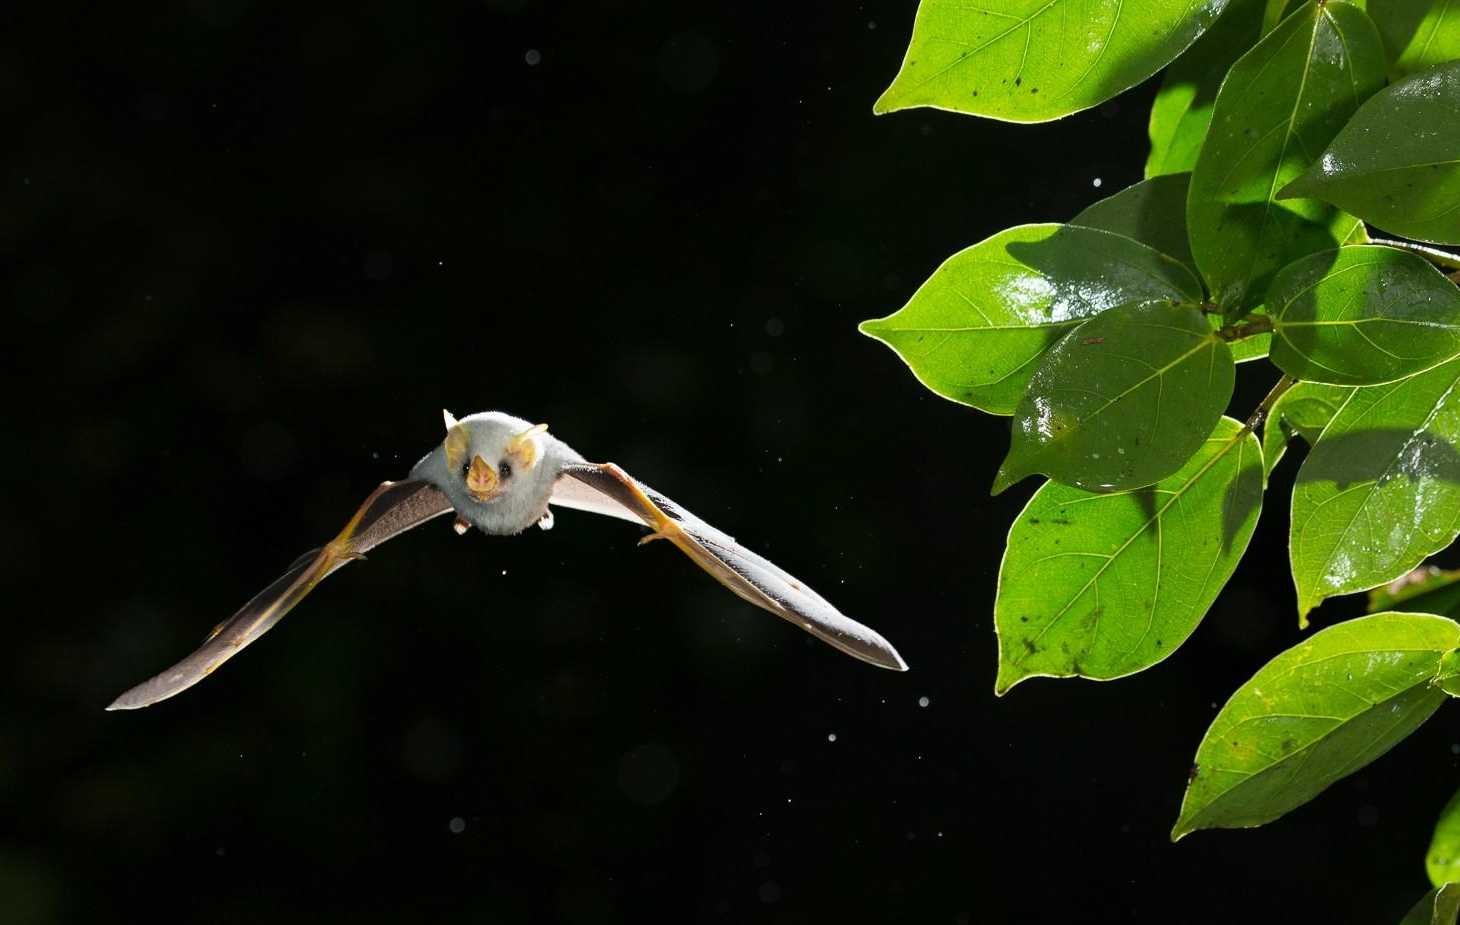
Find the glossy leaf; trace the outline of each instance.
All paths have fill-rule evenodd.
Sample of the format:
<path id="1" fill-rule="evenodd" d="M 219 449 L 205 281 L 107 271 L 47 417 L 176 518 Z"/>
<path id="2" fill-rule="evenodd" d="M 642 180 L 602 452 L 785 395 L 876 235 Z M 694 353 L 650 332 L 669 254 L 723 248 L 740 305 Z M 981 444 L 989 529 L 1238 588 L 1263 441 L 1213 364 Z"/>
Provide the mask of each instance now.
<path id="1" fill-rule="evenodd" d="M 1433 886 L 1440 887 L 1447 883 L 1460 882 L 1460 791 L 1456 791 L 1439 815 L 1426 856 L 1426 869 Z"/>
<path id="2" fill-rule="evenodd" d="M 1042 473 L 1068 485 L 1091 491 L 1113 491 L 1149 485 L 1179 470 L 1204 443 L 1226 407 L 1233 388 L 1234 367 L 1229 348 L 1213 334 L 1205 317 L 1194 307 L 1161 301 L 1139 303 L 1112 309 L 1083 322 L 1050 351 L 1032 378 L 1014 418 L 1010 450 L 994 481 L 995 494 L 1031 474 Z"/>
<path id="3" fill-rule="evenodd" d="M 1390 583 L 1370 591 L 1366 609 L 1370 612 L 1397 609 L 1415 612 L 1431 613 L 1452 618 L 1460 617 L 1460 570 L 1443 570 L 1433 566 L 1420 566 Z"/>
<path id="4" fill-rule="evenodd" d="M 1310 200 L 1274 202 L 1274 192 L 1303 172 L 1365 98 L 1383 84 L 1384 70 L 1379 36 L 1362 11 L 1347 3 L 1313 1 L 1294 12 L 1233 66 L 1218 95 L 1209 132 L 1193 171 L 1188 207 L 1192 252 L 1215 300 L 1231 317 L 1262 303 L 1269 280 L 1282 266 L 1310 253 L 1334 248 L 1351 235 L 1357 220 L 1324 203 Z"/>
<path id="5" fill-rule="evenodd" d="M 1353 392 L 1353 388 L 1305 382 L 1298 382 L 1280 397 L 1271 410 L 1264 425 L 1263 438 L 1264 459 L 1267 473 L 1271 473 L 1283 456 L 1293 435 L 1300 435 L 1311 447 L 1333 416 Z"/>
<path id="6" fill-rule="evenodd" d="M 1140 181 L 1087 207 L 1070 221 L 1071 225 L 1103 229 L 1130 238 L 1182 263 L 1191 272 L 1194 281 L 1196 272 L 1189 248 L 1185 209 L 1190 174 L 1180 173 Z"/>
<path id="7" fill-rule="evenodd" d="M 1148 130 L 1151 147 L 1145 166 L 1145 177 L 1190 171 L 1194 166 L 1211 118 L 1212 107 L 1221 84 L 1232 64 L 1258 40 L 1264 5 L 1263 0 L 1230 0 L 1223 14 L 1211 28 L 1167 68 L 1151 110 Z"/>
<path id="8" fill-rule="evenodd" d="M 1200 287 L 1191 272 L 1155 251 L 1124 236 L 1096 229 L 1046 224 L 1011 228 L 957 253 L 942 264 L 901 310 L 885 318 L 863 322 L 859 330 L 893 348 L 923 384 L 941 396 L 997 414 L 1012 414 L 1045 351 L 1085 318 L 1118 305 L 1151 298 L 1199 300 Z"/>
<path id="9" fill-rule="evenodd" d="M 1460 884 L 1449 883 L 1433 889 L 1414 906 L 1401 921 L 1399 925 L 1455 925 L 1460 914 Z"/>
<path id="10" fill-rule="evenodd" d="M 1185 219 L 1186 200 L 1190 175 L 1185 172 L 1151 177 L 1091 205 L 1073 218 L 1069 224 L 1097 228 L 1124 235 L 1179 261 L 1189 269 L 1195 282 L 1197 272 L 1190 251 Z M 1267 357 L 1270 348 L 1271 334 L 1261 334 L 1229 343 L 1233 358 L 1238 363 Z M 1221 315 L 1213 314 L 1208 317 L 1214 331 L 1223 325 Z"/>
<path id="11" fill-rule="evenodd" d="M 1369 0 L 1368 11 L 1383 39 L 1391 75 L 1396 77 L 1420 71 L 1435 64 L 1460 58 L 1460 3 L 1455 0 Z"/>
<path id="12" fill-rule="evenodd" d="M 1370 763 L 1418 727 L 1446 698 L 1430 685 L 1443 653 L 1460 644 L 1460 625 L 1438 616 L 1386 612 L 1362 617 L 1326 629 L 1274 658 L 1233 694 L 1214 720 L 1199 748 L 1172 839 L 1202 828 L 1255 826 L 1271 821 L 1310 800 L 1334 782 Z"/>
<path id="13" fill-rule="evenodd" d="M 1270 358 L 1283 371 L 1301 380 L 1340 385 L 1368 385 L 1391 381 L 1429 369 L 1460 354 L 1460 291 L 1427 261 L 1411 253 L 1380 245 L 1359 245 L 1316 254 L 1295 261 L 1277 274 L 1268 292 L 1267 309 L 1275 329 Z"/>
<path id="14" fill-rule="evenodd" d="M 1443 691 L 1453 697 L 1460 697 L 1460 650 L 1451 650 L 1442 656 L 1439 670 L 1432 683 L 1436 688 Z"/>
<path id="15" fill-rule="evenodd" d="M 1129 0 L 1123 4 L 1099 0 L 984 0 L 974 5 L 956 0 L 921 0 L 911 40 L 899 74 L 873 107 L 877 113 L 927 106 L 1018 122 L 1048 121 L 1094 106 L 1146 79 L 1186 49 L 1218 16 L 1227 0 Z"/>
<path id="16" fill-rule="evenodd" d="M 1289 15 L 1298 7 L 1303 5 L 1307 0 L 1266 0 L 1261 25 L 1261 35 L 1265 36 L 1272 31 Z M 1363 7 L 1363 3 L 1356 3 L 1357 6 Z"/>
<path id="17" fill-rule="evenodd" d="M 1460 243 L 1460 61 L 1450 61 L 1406 78 L 1373 95 L 1358 111 L 1314 164 L 1281 191 L 1281 197 L 1314 197 L 1335 204 L 1388 231 L 1414 239 L 1438 243 Z"/>
<path id="18" fill-rule="evenodd" d="M 1223 418 L 1202 448 L 1180 471 L 1152 487 L 1113 494 L 1092 494 L 1051 481 L 1038 490 L 1012 526 L 1001 568 L 995 610 L 1000 656 L 996 693 L 1002 694 L 1025 677 L 1041 676 L 1113 679 L 1147 668 L 1169 656 L 1194 630 L 1239 562 L 1259 517 L 1262 498 L 1261 454 L 1255 437 L 1230 418 Z"/>
<path id="19" fill-rule="evenodd" d="M 1460 360 L 1454 360 L 1422 374 L 1385 385 L 1358 388 L 1327 425 L 1299 471 L 1293 493 L 1290 550 L 1301 624 L 1310 610 L 1329 596 L 1365 590 L 1394 580 L 1452 542 L 1460 529 L 1460 406 Z"/>

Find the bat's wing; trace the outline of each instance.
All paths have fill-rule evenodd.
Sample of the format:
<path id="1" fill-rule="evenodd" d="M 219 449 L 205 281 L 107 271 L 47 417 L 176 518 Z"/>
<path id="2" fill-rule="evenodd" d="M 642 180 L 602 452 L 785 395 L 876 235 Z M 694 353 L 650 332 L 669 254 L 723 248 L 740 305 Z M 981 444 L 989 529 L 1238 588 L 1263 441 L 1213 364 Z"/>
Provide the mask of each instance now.
<path id="1" fill-rule="evenodd" d="M 879 633 L 847 617 L 796 578 L 656 492 L 633 479 L 614 463 L 569 465 L 556 483 L 550 503 L 642 523 L 656 531 L 644 539 L 667 538 L 712 576 L 747 601 L 789 621 L 844 652 L 869 663 L 894 670 L 906 670 L 907 664 Z"/>
<path id="2" fill-rule="evenodd" d="M 327 575 L 378 545 L 415 526 L 452 509 L 450 503 L 436 487 L 422 481 L 385 482 L 372 492 L 340 534 L 326 546 L 303 555 L 279 578 L 251 599 L 234 615 L 214 629 L 199 649 L 171 668 L 120 695 L 107 710 L 139 709 L 173 696 L 198 682 L 273 626 Z"/>

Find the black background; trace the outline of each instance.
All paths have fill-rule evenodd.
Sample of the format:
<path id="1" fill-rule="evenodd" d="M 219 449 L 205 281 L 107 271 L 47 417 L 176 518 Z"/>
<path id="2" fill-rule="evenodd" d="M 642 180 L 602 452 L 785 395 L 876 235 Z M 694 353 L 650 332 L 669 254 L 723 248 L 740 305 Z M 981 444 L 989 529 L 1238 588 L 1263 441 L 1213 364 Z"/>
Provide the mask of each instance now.
<path id="1" fill-rule="evenodd" d="M 900 64 L 916 4 L 459 3 L 319 5 L 200 0 L 138 9 L 44 7 L 13 18 L 0 38 L 4 265 L 11 267 L 5 455 L 12 498 L 0 511 L 5 606 L 0 664 L 0 917 L 9 923 L 194 918 L 228 922 L 376 919 L 520 921 L 1395 921 L 1426 888 L 1422 862 L 1430 825 L 1455 784 L 1454 723 L 1447 709 L 1392 754 L 1270 827 L 1167 841 L 1195 748 L 1218 704 L 1269 657 L 1299 639 L 1284 544 L 1292 461 L 1280 471 L 1244 566 L 1187 645 L 1153 670 L 1115 683 L 1031 681 L 996 700 L 992 600 L 1004 533 L 1033 483 L 991 501 L 986 490 L 1007 443 L 1007 423 L 935 398 L 855 323 L 896 310 L 946 255 L 1013 224 L 1060 219 L 1139 178 L 1152 83 L 1056 125 L 1014 126 L 926 110 L 873 118 L 870 105 Z M 551 533 L 458 538 L 436 521 L 332 579 L 265 639 L 186 695 L 134 715 L 102 712 L 115 694 L 172 663 L 303 550 L 334 534 L 379 480 L 398 477 L 439 438 L 442 405 L 462 414 L 494 407 L 543 422 L 589 458 L 612 460 L 780 562 L 893 641 L 913 668 L 902 676 L 853 661 L 731 596 L 664 544 L 638 549 L 632 526 L 566 511 Z M 1234 411 L 1245 416 L 1273 375 L 1244 367 Z M 1342 601 L 1315 614 L 1320 626 L 1358 611 Z"/>

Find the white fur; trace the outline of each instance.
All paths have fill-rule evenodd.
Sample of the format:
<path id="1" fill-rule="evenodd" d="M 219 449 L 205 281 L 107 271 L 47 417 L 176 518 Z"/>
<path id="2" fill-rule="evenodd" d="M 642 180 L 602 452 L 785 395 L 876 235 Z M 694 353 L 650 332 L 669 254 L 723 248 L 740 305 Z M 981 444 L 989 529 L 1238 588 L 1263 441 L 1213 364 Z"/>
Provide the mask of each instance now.
<path id="1" fill-rule="evenodd" d="M 533 466 L 525 472 L 514 459 L 512 475 L 501 481 L 501 492 L 489 501 L 479 501 L 467 491 L 464 472 L 447 470 L 444 444 L 440 444 L 414 466 L 409 477 L 430 482 L 444 493 L 459 515 L 484 532 L 493 535 L 517 534 L 536 523 L 548 512 L 548 504 L 555 482 L 566 465 L 584 462 L 581 456 L 549 433 L 543 433 L 531 438 L 537 442 L 537 455 Z M 530 422 L 501 412 L 481 412 L 459 420 L 471 437 L 466 460 L 479 456 L 496 471 L 504 459 L 508 442 L 534 425 Z"/>

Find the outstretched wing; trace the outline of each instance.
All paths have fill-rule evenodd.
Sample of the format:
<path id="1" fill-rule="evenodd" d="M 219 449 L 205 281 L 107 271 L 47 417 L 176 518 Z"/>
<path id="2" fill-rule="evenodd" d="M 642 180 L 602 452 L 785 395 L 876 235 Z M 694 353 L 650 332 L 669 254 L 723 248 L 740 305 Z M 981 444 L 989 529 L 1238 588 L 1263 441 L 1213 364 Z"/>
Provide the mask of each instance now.
<path id="1" fill-rule="evenodd" d="M 380 544 L 409 529 L 452 509 L 448 500 L 439 490 L 424 481 L 383 482 L 367 499 L 339 535 L 326 546 L 303 555 L 280 577 L 214 630 L 199 649 L 168 670 L 123 693 L 106 709 L 122 710 L 142 708 L 175 695 L 198 682 L 269 629 L 330 573 Z"/>
<path id="2" fill-rule="evenodd" d="M 788 573 L 658 493 L 635 480 L 613 463 L 570 465 L 556 483 L 550 503 L 646 524 L 655 531 L 641 542 L 657 538 L 669 540 L 715 578 L 745 600 L 791 622 L 846 653 L 877 666 L 902 671 L 908 667 L 890 643 L 873 630 L 849 618 Z"/>

